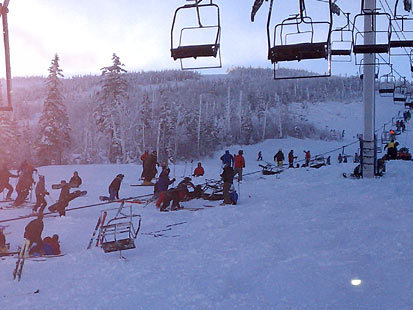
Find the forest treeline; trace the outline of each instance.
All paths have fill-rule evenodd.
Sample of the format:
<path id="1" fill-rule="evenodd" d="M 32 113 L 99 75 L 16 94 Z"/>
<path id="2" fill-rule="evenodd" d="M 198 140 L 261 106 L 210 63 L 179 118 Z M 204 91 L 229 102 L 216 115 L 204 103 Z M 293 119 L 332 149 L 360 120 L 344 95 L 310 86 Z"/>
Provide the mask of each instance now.
<path id="1" fill-rule="evenodd" d="M 256 143 L 269 138 L 283 138 L 288 136 L 326 140 L 341 139 L 341 134 L 325 128 L 318 128 L 306 120 L 306 106 L 311 103 L 334 101 L 343 103 L 360 98 L 362 85 L 358 77 L 338 77 L 277 81 L 272 80 L 272 70 L 255 68 L 235 68 L 222 75 L 202 75 L 196 72 L 171 70 L 147 72 L 126 72 L 118 58 L 113 58 L 113 64 L 102 69 L 102 75 L 89 75 L 66 78 L 57 74 L 47 77 L 22 77 L 13 79 L 13 113 L 2 112 L 0 119 L 0 141 L 4 147 L 0 154 L 4 161 L 16 164 L 24 159 L 39 165 L 55 164 L 116 162 L 120 163 L 135 162 L 145 150 L 157 150 L 161 161 L 167 158 L 174 160 L 202 157 L 226 146 L 236 144 L 243 145 Z M 67 114 L 68 119 L 58 124 L 53 124 L 56 118 L 49 115 L 54 113 L 45 111 L 48 100 L 52 102 L 57 95 L 64 106 L 58 115 Z M 67 135 L 62 138 L 49 136 L 56 131 Z M 292 109 L 293 103 L 299 103 L 300 109 Z M 51 85 L 55 85 L 58 89 L 51 93 Z M 58 144 L 58 150 L 54 150 L 53 142 Z"/>

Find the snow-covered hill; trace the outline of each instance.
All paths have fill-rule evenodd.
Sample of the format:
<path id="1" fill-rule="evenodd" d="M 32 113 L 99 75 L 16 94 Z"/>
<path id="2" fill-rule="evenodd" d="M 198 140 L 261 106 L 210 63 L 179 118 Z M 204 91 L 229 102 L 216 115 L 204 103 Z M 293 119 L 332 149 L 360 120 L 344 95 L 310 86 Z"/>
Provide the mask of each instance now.
<path id="1" fill-rule="evenodd" d="M 315 309 L 413 309 L 412 257 L 413 215 L 410 209 L 410 193 L 413 165 L 411 161 L 393 161 L 388 164 L 386 175 L 381 179 L 363 180 L 344 179 L 341 173 L 353 171 L 354 164 L 337 164 L 336 153 L 332 153 L 332 165 L 318 169 L 289 169 L 277 176 L 263 176 L 258 173 L 245 176 L 239 187 L 240 200 L 237 206 L 220 206 L 218 202 L 195 200 L 183 204 L 187 207 L 201 207 L 206 204 L 216 206 L 193 212 L 184 210 L 175 212 L 161 213 L 151 204 L 147 206 L 133 204 L 135 211 L 142 215 L 142 228 L 136 240 L 136 249 L 122 252 L 127 259 L 119 259 L 119 253 L 104 254 L 101 248 L 86 249 L 101 210 L 117 204 L 68 212 L 66 217 L 45 219 L 44 236 L 56 233 L 60 236 L 62 250 L 66 256 L 39 261 L 29 260 L 25 264 L 21 282 L 13 281 L 12 274 L 16 259 L 11 257 L 0 261 L 0 304 L 2 309 Z M 268 140 L 255 146 L 234 146 L 228 149 L 234 154 L 242 147 L 247 163 L 246 172 L 258 171 L 257 152 L 262 151 L 265 160 L 270 161 L 280 147 L 286 152 L 293 148 L 301 160 L 304 155 L 303 150 L 310 150 L 313 155 L 329 151 L 354 140 L 353 135 L 362 132 L 362 105 L 355 103 L 350 105 L 319 108 L 307 116 L 315 122 L 334 128 L 347 130 L 343 142 L 332 142 L 294 139 Z M 39 168 L 39 173 L 44 174 L 53 200 L 57 199 L 58 192 L 49 188 L 51 184 L 70 177 L 75 169 L 85 181 L 81 188 L 88 191 L 88 195 L 70 202 L 72 207 L 95 203 L 99 195 L 106 194 L 109 183 L 118 172 L 126 175 L 121 190 L 122 198 L 150 193 L 151 188 L 128 186 L 137 182 L 142 167 L 135 165 L 91 165 L 86 166 L 51 166 Z M 26 219 L 7 223 L 7 239 L 15 250 L 22 242 L 24 227 L 30 220 Z M 219 151 L 213 158 L 202 160 L 206 170 L 206 177 L 193 180 L 196 184 L 204 182 L 205 178 L 218 178 L 220 172 Z M 377 126 L 390 119 L 400 108 L 382 100 L 377 105 Z M 195 163 L 181 162 L 172 168 L 172 174 L 179 179 L 195 167 Z M 27 209 L 0 211 L 0 220 L 31 212 Z M 410 127 L 399 139 L 403 146 L 412 147 Z M 151 232 L 166 230 L 162 237 L 154 237 Z M 350 285 L 352 279 L 361 279 L 361 286 Z"/>

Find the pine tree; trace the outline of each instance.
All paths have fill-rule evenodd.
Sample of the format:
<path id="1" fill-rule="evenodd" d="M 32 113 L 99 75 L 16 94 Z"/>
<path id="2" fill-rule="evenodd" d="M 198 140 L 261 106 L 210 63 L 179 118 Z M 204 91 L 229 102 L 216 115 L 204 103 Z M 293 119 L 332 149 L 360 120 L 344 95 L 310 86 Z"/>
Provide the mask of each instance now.
<path id="1" fill-rule="evenodd" d="M 112 57 L 112 65 L 101 69 L 101 85 L 102 91 L 98 93 L 98 105 L 95 111 L 96 122 L 99 130 L 110 135 L 109 160 L 110 162 L 114 163 L 119 160 L 124 161 L 126 156 L 125 135 L 123 124 L 125 122 L 128 115 L 128 111 L 126 103 L 126 99 L 128 98 L 128 85 L 125 75 L 127 71 L 121 67 L 125 66 L 120 62 L 120 58 L 114 53 Z"/>
<path id="2" fill-rule="evenodd" d="M 37 155 L 43 164 L 50 164 L 53 160 L 58 164 L 62 163 L 63 152 L 71 145 L 70 133 L 71 129 L 69 124 L 69 120 L 62 93 L 62 83 L 60 78 L 63 78 L 62 71 L 59 66 L 59 58 L 57 53 L 52 60 L 49 69 L 49 74 L 46 81 L 47 96 L 44 102 L 44 106 L 42 115 L 39 121 L 39 138 L 36 150 L 37 151 Z"/>

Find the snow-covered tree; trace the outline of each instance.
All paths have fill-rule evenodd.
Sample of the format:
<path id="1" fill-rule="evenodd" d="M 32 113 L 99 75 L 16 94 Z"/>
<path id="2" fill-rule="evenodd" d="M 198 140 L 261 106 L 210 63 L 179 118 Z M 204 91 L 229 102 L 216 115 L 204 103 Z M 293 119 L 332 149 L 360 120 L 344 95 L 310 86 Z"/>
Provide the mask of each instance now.
<path id="1" fill-rule="evenodd" d="M 49 73 L 46 82 L 47 96 L 44 102 L 43 112 L 39 121 L 39 139 L 36 147 L 37 155 L 43 165 L 53 163 L 62 164 L 63 152 L 69 148 L 71 144 L 70 132 L 71 130 L 68 116 L 62 93 L 62 84 L 60 78 L 63 78 L 62 70 L 59 65 L 59 58 L 57 53 L 52 60 L 49 69 Z"/>
<path id="2" fill-rule="evenodd" d="M 101 91 L 97 94 L 98 98 L 98 104 L 95 110 L 95 117 L 98 128 L 101 132 L 108 133 L 110 138 L 109 155 L 109 161 L 113 163 L 120 161 L 125 161 L 126 152 L 125 137 L 126 134 L 124 124 L 127 120 L 128 114 L 128 108 L 126 102 L 128 95 L 128 84 L 125 75 L 127 71 L 123 68 L 125 66 L 121 62 L 119 57 L 114 53 L 112 57 L 112 65 L 101 69 L 102 73 L 100 82 L 101 86 Z"/>

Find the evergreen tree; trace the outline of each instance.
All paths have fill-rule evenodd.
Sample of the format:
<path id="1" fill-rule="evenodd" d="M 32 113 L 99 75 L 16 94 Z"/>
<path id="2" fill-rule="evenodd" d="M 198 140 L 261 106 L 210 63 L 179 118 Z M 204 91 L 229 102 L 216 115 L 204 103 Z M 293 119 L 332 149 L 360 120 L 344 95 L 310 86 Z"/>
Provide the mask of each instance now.
<path id="1" fill-rule="evenodd" d="M 98 105 L 95 111 L 96 122 L 99 130 L 110 135 L 109 160 L 110 162 L 114 163 L 119 160 L 124 161 L 126 153 L 125 146 L 125 133 L 122 126 L 128 115 L 128 111 L 126 103 L 126 99 L 128 98 L 128 84 L 125 75 L 127 71 L 121 67 L 125 66 L 120 62 L 120 58 L 114 53 L 112 57 L 112 65 L 101 69 L 102 73 L 100 82 L 101 86 L 101 92 L 98 93 Z"/>
<path id="2" fill-rule="evenodd" d="M 3 145 L 0 149 L 0 159 L 5 162 L 10 162 L 15 159 L 15 153 L 16 149 L 15 149 L 17 142 L 17 129 L 16 122 L 11 119 L 11 112 L 0 112 L 0 145 Z"/>
<path id="3" fill-rule="evenodd" d="M 57 53 L 52 60 L 49 69 L 49 74 L 46 80 L 47 96 L 44 102 L 43 112 L 39 122 L 39 138 L 36 150 L 37 150 L 37 155 L 42 163 L 43 164 L 50 164 L 53 160 L 58 164 L 62 163 L 63 152 L 71 145 L 70 133 L 71 129 L 69 124 L 69 120 L 66 107 L 63 101 L 62 88 L 62 83 L 60 78 L 63 78 L 62 71 L 59 66 L 59 58 Z"/>

